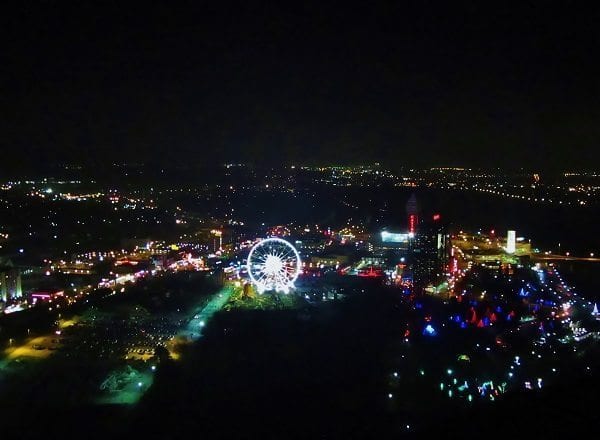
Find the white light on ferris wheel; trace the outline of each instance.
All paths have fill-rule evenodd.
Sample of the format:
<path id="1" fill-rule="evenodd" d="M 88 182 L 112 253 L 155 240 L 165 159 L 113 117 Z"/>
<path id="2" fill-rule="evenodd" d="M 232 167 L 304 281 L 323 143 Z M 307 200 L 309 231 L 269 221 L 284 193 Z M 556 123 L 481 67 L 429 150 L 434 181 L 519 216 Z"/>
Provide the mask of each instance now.
<path id="1" fill-rule="evenodd" d="M 278 238 L 269 238 L 261 241 L 252 247 L 248 256 L 247 265 L 248 274 L 260 294 L 266 291 L 273 291 L 287 293 L 293 288 L 301 268 L 301 262 L 300 257 L 296 249 L 288 241 Z"/>

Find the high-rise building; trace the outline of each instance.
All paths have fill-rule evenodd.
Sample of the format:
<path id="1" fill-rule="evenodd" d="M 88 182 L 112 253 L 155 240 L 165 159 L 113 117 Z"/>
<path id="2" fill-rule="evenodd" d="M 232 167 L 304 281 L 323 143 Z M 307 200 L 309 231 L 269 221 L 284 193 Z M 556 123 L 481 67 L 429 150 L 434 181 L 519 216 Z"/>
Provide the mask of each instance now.
<path id="1" fill-rule="evenodd" d="M 0 259 L 0 300 L 5 303 L 12 300 L 22 297 L 21 276 L 20 270 L 14 266 L 10 260 Z"/>
<path id="2" fill-rule="evenodd" d="M 516 231 L 512 230 L 508 230 L 507 235 L 507 239 L 506 252 L 510 254 L 514 253 L 516 249 Z"/>
<path id="3" fill-rule="evenodd" d="M 410 260 L 413 271 L 413 280 L 416 287 L 423 286 L 438 281 L 447 272 L 451 249 L 450 236 L 446 225 L 437 220 L 422 223 L 413 240 L 410 253 Z"/>
<path id="4" fill-rule="evenodd" d="M 408 232 L 411 234 L 415 234 L 417 230 L 418 224 L 418 206 L 416 196 L 413 192 L 406 205 L 406 209 L 408 221 Z"/>

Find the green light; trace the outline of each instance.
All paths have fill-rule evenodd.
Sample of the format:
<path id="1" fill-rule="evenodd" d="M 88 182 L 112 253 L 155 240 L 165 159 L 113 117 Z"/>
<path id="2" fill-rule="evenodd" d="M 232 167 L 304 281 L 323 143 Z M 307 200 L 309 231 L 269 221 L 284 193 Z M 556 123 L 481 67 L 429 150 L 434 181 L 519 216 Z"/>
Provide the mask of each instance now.
<path id="1" fill-rule="evenodd" d="M 455 377 L 453 380 L 453 384 L 456 385 L 457 384 L 457 380 Z"/>
<path id="2" fill-rule="evenodd" d="M 471 394 L 469 394 L 468 397 L 468 401 L 471 402 L 472 402 L 473 398 Z"/>
<path id="3" fill-rule="evenodd" d="M 420 370 L 420 375 L 423 376 L 425 375 L 425 373 L 423 369 Z"/>
<path id="4" fill-rule="evenodd" d="M 444 383 L 440 383 L 440 390 L 442 390 L 443 392 L 444 388 Z"/>
<path id="5" fill-rule="evenodd" d="M 447 373 L 448 375 L 452 375 L 453 374 L 453 370 L 451 369 L 447 369 Z"/>
<path id="6" fill-rule="evenodd" d="M 448 397 L 450 397 L 450 399 L 453 395 L 453 394 L 452 390 L 448 390 Z"/>

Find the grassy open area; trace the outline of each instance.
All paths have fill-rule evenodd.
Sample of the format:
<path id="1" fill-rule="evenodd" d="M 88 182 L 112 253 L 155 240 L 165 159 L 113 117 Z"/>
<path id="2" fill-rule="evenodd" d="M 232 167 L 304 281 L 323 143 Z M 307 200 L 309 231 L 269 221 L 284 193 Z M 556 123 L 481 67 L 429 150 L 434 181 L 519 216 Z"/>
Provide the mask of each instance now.
<path id="1" fill-rule="evenodd" d="M 95 399 L 95 403 L 104 405 L 119 404 L 131 405 L 137 403 L 152 384 L 154 380 L 154 376 L 150 370 L 144 370 L 142 371 L 129 367 L 117 371 L 113 371 L 102 384 L 102 393 Z"/>
<path id="2" fill-rule="evenodd" d="M 14 360 L 22 357 L 26 357 L 44 359 L 53 354 L 55 350 L 57 350 L 59 346 L 58 337 L 55 335 L 45 335 L 43 336 L 39 336 L 27 339 L 24 344 L 8 347 L 4 353 L 8 360 Z"/>
<path id="3" fill-rule="evenodd" d="M 227 311 L 234 310 L 278 310 L 293 309 L 302 307 L 305 303 L 304 299 L 293 293 L 286 294 L 278 293 L 267 293 L 259 294 L 252 292 L 244 297 L 243 287 L 235 287 L 228 302 L 224 305 L 223 310 Z"/>

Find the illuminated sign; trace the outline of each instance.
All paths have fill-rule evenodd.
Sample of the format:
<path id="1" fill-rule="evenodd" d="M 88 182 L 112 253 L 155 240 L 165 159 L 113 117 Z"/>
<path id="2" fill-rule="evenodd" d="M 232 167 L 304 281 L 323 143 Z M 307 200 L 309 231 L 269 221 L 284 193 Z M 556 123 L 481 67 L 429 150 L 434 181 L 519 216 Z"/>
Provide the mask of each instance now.
<path id="1" fill-rule="evenodd" d="M 417 219 L 417 215 L 415 214 L 410 214 L 409 217 L 409 232 L 414 234 L 416 230 Z"/>
<path id="2" fill-rule="evenodd" d="M 409 238 L 409 234 L 397 233 L 393 233 L 386 231 L 382 231 L 381 234 L 381 238 L 382 242 L 393 243 L 404 243 L 408 242 Z"/>
<path id="3" fill-rule="evenodd" d="M 58 291 L 43 291 L 31 292 L 30 296 L 34 303 L 38 300 L 47 301 L 59 296 L 64 296 L 64 291 L 60 290 L 56 290 Z"/>

